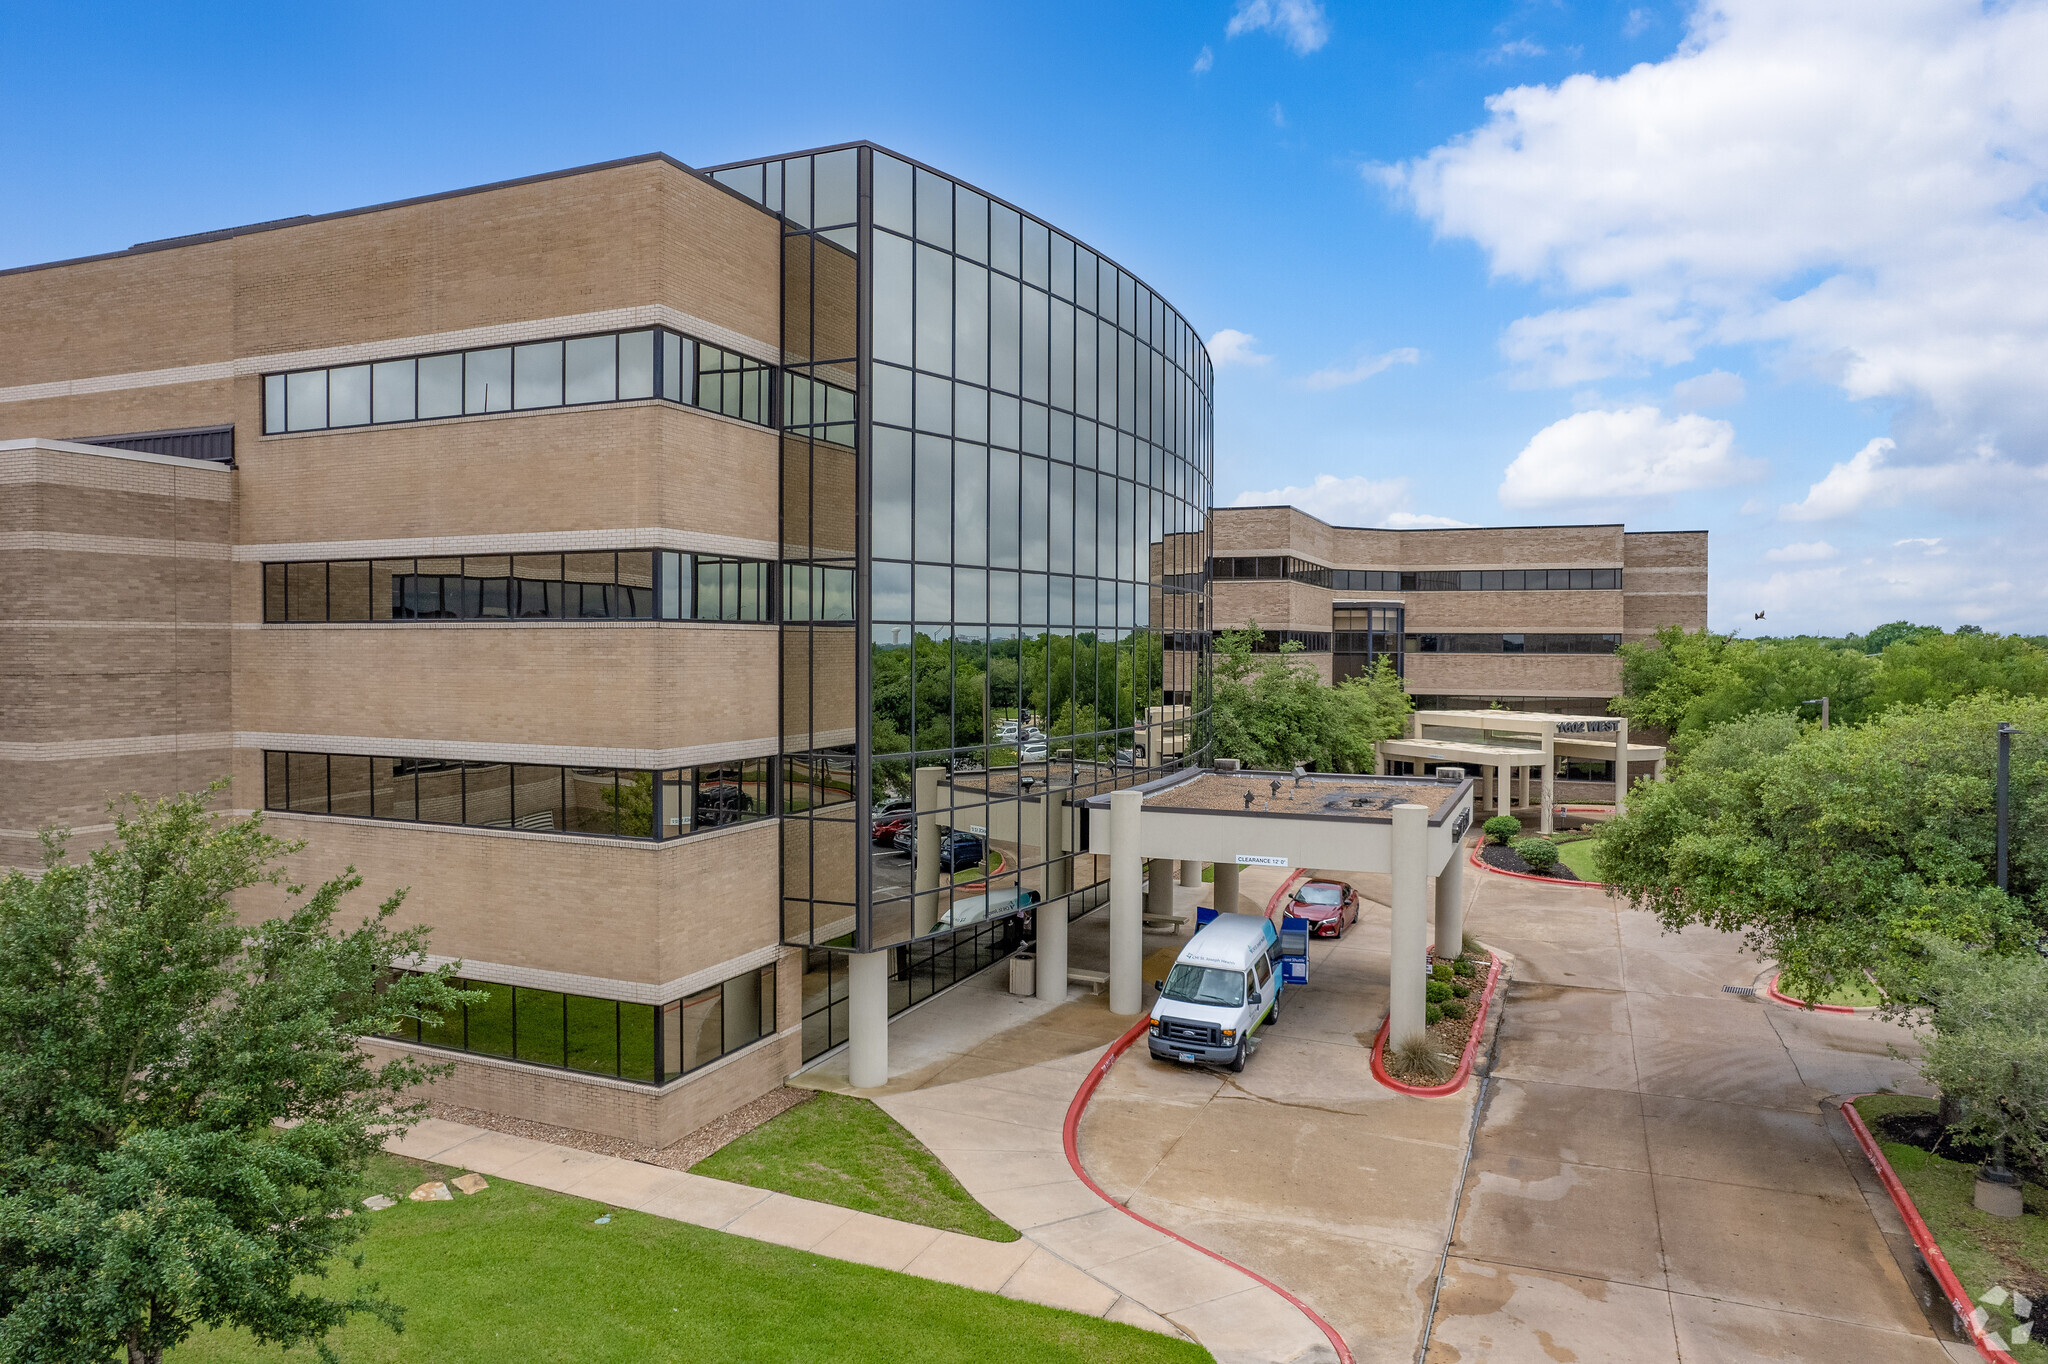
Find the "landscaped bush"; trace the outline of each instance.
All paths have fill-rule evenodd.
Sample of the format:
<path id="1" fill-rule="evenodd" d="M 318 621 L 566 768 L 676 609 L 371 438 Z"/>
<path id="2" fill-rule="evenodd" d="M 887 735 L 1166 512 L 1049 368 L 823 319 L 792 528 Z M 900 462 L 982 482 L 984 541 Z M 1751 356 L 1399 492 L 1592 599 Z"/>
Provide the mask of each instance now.
<path id="1" fill-rule="evenodd" d="M 1440 1004 L 1452 998 L 1452 987 L 1444 981 L 1432 979 L 1428 982 L 1426 996 L 1427 1001 L 1432 1004 Z"/>
<path id="2" fill-rule="evenodd" d="M 1432 965 L 1431 976 L 1433 980 L 1446 982 L 1452 979 L 1455 973 L 1455 968 L 1452 962 L 1439 960 Z"/>
<path id="3" fill-rule="evenodd" d="M 1453 981 L 1450 986 L 1452 994 L 1456 999 L 1464 999 L 1470 995 L 1472 987 L 1460 981 Z"/>
<path id="4" fill-rule="evenodd" d="M 1466 979 L 1472 978 L 1476 973 L 1475 963 L 1468 959 L 1461 958 L 1449 964 L 1455 977 Z"/>
<path id="5" fill-rule="evenodd" d="M 1457 999 L 1450 999 L 1441 1003 L 1439 1007 L 1443 1016 L 1451 1018 L 1461 1018 L 1465 1016 L 1466 1005 Z"/>
<path id="6" fill-rule="evenodd" d="M 1498 846 L 1507 846 L 1510 840 L 1521 832 L 1521 824 L 1519 819 L 1505 814 L 1487 819 L 1482 827 L 1484 833 L 1489 840 Z"/>
<path id="7" fill-rule="evenodd" d="M 1425 1024 L 1432 1026 L 1441 1021 L 1444 1016 L 1443 1005 L 1432 1003 L 1425 1006 Z"/>
<path id="8" fill-rule="evenodd" d="M 1517 841 L 1512 848 L 1537 874 L 1548 874 L 1559 860 L 1559 852 L 1556 845 L 1549 840 L 1537 836 Z"/>

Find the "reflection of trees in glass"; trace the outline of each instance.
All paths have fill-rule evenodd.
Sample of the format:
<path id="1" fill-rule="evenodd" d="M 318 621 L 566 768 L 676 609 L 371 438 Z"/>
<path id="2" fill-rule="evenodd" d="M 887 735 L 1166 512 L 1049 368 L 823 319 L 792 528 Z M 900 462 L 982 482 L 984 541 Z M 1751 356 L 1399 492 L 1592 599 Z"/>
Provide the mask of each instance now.
<path id="1" fill-rule="evenodd" d="M 974 747 L 990 741 L 985 711 L 1013 717 L 1019 712 L 1044 727 L 1055 747 L 1073 747 L 1078 756 L 1092 755 L 1097 746 L 1091 736 L 1123 731 L 1112 746 L 1129 746 L 1131 729 L 1143 726 L 1145 707 L 1162 704 L 1163 642 L 1157 633 L 1141 630 L 1120 641 L 1098 638 L 1092 631 L 1073 635 L 1051 633 L 989 641 L 939 638 L 920 632 L 905 644 L 875 648 L 871 655 L 874 753 L 878 754 Z M 876 762 L 876 792 L 907 784 L 908 764 Z"/>
<path id="2" fill-rule="evenodd" d="M 622 773 L 616 789 L 604 792 L 604 800 L 612 809 L 617 819 L 617 831 L 620 835 L 646 837 L 651 836 L 653 828 L 653 773 L 648 771 Z"/>

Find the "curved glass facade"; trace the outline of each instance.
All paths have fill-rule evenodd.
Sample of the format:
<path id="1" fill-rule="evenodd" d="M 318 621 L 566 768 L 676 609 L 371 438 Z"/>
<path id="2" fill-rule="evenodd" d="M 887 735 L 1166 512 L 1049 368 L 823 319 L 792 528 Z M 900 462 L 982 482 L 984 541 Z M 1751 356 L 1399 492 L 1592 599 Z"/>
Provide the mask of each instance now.
<path id="1" fill-rule="evenodd" d="M 1196 331 L 1132 274 L 1034 217 L 940 173 L 866 144 L 717 169 L 711 177 L 781 216 L 784 225 L 783 548 L 787 581 L 854 568 L 854 620 L 831 620 L 789 601 L 783 624 L 784 936 L 819 957 L 810 1054 L 844 1039 L 829 953 L 899 947 L 903 1003 L 915 1001 L 920 964 L 991 936 L 989 924 L 1038 898 L 1077 912 L 1100 901 L 1106 877 L 1065 803 L 1197 759 L 1206 709 L 1212 369 Z"/>

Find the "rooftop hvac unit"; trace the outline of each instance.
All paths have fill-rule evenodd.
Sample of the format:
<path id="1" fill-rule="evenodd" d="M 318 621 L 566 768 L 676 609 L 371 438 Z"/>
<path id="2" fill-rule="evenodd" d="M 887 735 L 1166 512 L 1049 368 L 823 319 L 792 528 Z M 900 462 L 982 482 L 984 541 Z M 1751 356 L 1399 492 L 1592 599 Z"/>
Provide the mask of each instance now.
<path id="1" fill-rule="evenodd" d="M 1445 784 L 1457 784 L 1463 782 L 1466 778 L 1466 769 L 1460 766 L 1439 766 L 1434 773 L 1437 782 Z"/>

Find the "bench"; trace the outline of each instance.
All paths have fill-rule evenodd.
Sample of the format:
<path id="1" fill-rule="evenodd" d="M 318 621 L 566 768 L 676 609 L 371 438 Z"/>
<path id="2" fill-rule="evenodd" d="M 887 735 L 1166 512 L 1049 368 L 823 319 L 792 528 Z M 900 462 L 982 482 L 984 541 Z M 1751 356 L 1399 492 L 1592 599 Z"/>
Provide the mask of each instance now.
<path id="1" fill-rule="evenodd" d="M 1176 914 L 1162 915 L 1147 914 L 1142 917 L 1143 927 L 1149 929 L 1165 927 L 1177 933 L 1180 926 L 1190 922 L 1190 917 Z"/>
<path id="2" fill-rule="evenodd" d="M 1099 994 L 1108 986 L 1109 978 L 1108 972 L 1073 968 L 1069 967 L 1067 974 L 1069 984 L 1085 984 L 1089 986 L 1091 994 Z"/>

